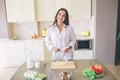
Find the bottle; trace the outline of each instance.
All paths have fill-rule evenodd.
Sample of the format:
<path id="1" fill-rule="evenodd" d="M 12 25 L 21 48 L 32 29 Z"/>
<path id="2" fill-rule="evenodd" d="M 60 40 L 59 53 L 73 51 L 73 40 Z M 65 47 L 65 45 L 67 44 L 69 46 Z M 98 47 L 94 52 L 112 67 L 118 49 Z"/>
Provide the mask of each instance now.
<path id="1" fill-rule="evenodd" d="M 33 60 L 31 59 L 27 59 L 27 68 L 33 68 Z"/>
<path id="2" fill-rule="evenodd" d="M 26 58 L 27 56 L 26 62 L 27 68 L 33 68 L 33 55 L 32 51 L 28 51 L 26 54 Z"/>
<path id="3" fill-rule="evenodd" d="M 35 67 L 36 69 L 40 69 L 40 61 L 38 60 L 34 62 Z"/>
<path id="4" fill-rule="evenodd" d="M 67 62 L 68 62 L 68 58 L 67 54 L 64 54 L 64 61 Z"/>

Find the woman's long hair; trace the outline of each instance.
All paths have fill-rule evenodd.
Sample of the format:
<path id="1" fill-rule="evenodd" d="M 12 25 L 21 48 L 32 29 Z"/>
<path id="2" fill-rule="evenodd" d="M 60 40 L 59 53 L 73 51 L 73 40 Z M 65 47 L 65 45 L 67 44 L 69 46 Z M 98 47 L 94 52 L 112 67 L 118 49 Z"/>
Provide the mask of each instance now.
<path id="1" fill-rule="evenodd" d="M 57 24 L 57 17 L 58 13 L 62 10 L 64 10 L 66 14 L 65 17 L 65 19 L 63 23 L 67 25 L 69 25 L 69 16 L 68 11 L 64 8 L 60 8 L 57 12 L 55 16 L 54 23 L 53 21 L 53 26 L 56 22 Z"/>

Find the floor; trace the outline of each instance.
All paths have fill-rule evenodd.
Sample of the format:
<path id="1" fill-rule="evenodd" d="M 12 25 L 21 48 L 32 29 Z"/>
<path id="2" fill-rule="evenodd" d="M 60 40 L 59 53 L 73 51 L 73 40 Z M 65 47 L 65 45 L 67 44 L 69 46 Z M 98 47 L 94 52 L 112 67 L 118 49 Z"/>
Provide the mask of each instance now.
<path id="1" fill-rule="evenodd" d="M 10 80 L 11 76 L 15 73 L 18 68 L 0 68 L 0 80 Z M 117 80 L 120 80 L 120 66 L 116 66 L 109 65 L 105 66 L 113 73 Z"/>

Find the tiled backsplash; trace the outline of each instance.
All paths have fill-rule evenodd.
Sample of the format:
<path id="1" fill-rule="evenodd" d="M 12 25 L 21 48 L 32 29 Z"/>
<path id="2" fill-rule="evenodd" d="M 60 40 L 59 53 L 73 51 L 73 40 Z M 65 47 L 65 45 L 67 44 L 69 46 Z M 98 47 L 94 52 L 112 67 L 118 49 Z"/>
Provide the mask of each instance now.
<path id="1" fill-rule="evenodd" d="M 72 27 L 73 27 L 73 28 L 75 32 L 77 40 L 78 39 L 94 39 L 94 34 L 95 36 L 94 29 L 95 29 L 94 25 L 94 21 L 92 20 L 81 20 L 79 21 L 72 21 L 70 22 Z M 90 32 L 90 36 L 86 37 L 82 37 L 81 33 L 84 31 L 89 31 Z"/>
<path id="2" fill-rule="evenodd" d="M 34 34 L 38 34 L 38 27 L 37 22 L 28 22 L 24 23 L 20 22 L 21 23 L 10 23 L 8 24 L 9 30 L 9 35 L 11 39 L 29 39 L 30 37 L 30 35 Z"/>
<path id="3" fill-rule="evenodd" d="M 49 27 L 52 23 L 52 21 L 48 22 L 50 21 L 45 21 L 41 22 L 31 22 L 21 23 L 23 22 L 19 23 L 9 23 L 8 25 L 9 29 L 8 27 L 9 31 L 9 34 L 10 38 L 14 39 L 12 38 L 25 39 L 29 39 L 31 34 L 35 34 L 34 33 L 38 35 L 40 38 L 42 35 L 42 29 L 45 29 Z M 95 27 L 94 28 L 94 23 L 93 19 L 91 20 L 86 20 L 74 21 L 70 21 L 70 24 L 73 28 L 75 32 L 77 39 L 85 39 L 89 38 L 87 39 L 91 38 L 89 39 L 94 39 L 94 33 L 95 35 L 94 31 Z M 82 37 L 81 35 L 82 31 L 87 31 L 85 30 L 90 31 L 90 36 L 88 37 Z"/>

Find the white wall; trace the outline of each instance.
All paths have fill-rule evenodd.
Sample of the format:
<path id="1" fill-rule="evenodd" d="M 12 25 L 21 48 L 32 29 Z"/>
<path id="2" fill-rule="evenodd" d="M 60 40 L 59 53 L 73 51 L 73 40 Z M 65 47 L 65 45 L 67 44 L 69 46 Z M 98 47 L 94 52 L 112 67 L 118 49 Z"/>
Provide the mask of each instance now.
<path id="1" fill-rule="evenodd" d="M 107 64 L 114 64 L 115 62 L 115 49 L 116 35 L 117 19 L 117 12 L 118 0 L 93 0 L 93 6 L 96 8 L 93 8 L 93 15 L 95 15 L 96 29 L 96 36 L 95 40 L 96 38 L 95 47 L 96 45 L 95 50 L 95 58 L 101 61 L 102 63 Z"/>
<path id="2" fill-rule="evenodd" d="M 0 0 L 0 39 L 8 39 L 8 33 L 6 19 L 5 8 L 4 1 L 6 0 Z"/>

